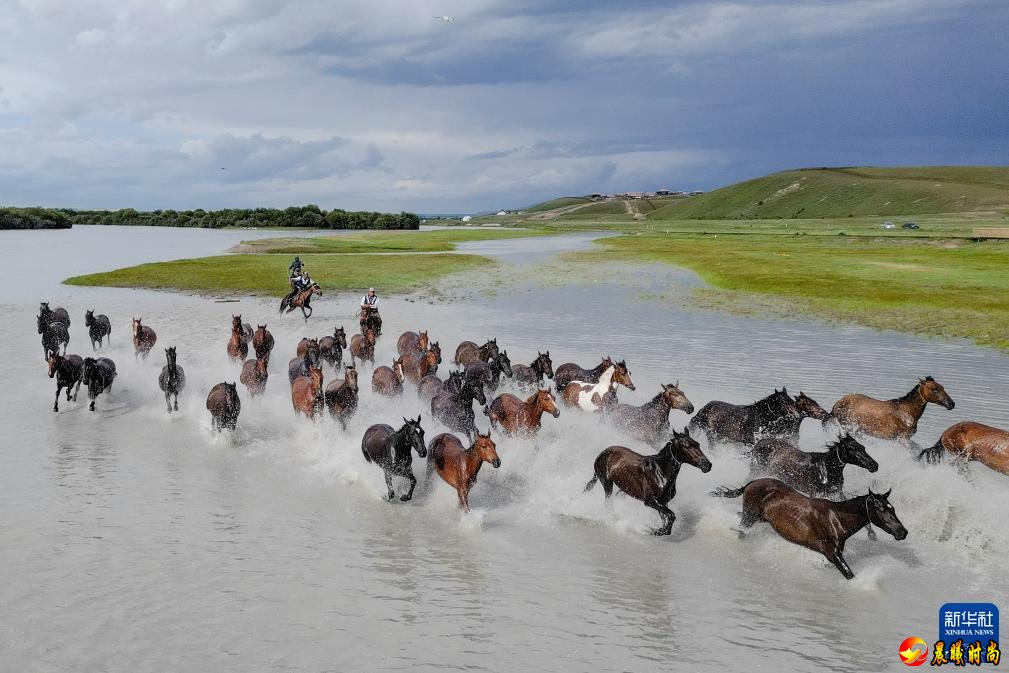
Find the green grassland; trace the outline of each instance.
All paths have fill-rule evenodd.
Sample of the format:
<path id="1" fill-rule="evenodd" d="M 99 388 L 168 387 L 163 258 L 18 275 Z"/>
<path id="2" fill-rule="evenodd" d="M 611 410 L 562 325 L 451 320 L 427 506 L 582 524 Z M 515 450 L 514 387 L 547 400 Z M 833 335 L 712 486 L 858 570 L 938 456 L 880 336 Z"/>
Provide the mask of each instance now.
<path id="1" fill-rule="evenodd" d="M 501 228 L 478 229 L 458 227 L 457 228 L 422 231 L 385 231 L 365 232 L 338 236 L 273 238 L 244 241 L 234 248 L 234 252 L 303 254 L 308 253 L 367 253 L 390 252 L 441 252 L 454 250 L 457 243 L 541 235 L 549 232 L 541 231 L 525 231 Z"/>
<path id="2" fill-rule="evenodd" d="M 592 203 L 591 199 L 587 197 L 562 197 L 534 205 L 525 209 L 525 211 L 533 213 L 546 211 L 578 205 Z"/>

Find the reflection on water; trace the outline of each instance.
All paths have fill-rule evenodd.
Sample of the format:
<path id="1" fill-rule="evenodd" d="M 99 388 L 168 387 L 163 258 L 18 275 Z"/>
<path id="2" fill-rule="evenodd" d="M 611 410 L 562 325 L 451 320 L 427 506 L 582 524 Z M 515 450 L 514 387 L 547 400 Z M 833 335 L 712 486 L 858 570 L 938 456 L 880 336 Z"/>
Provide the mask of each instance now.
<path id="1" fill-rule="evenodd" d="M 6 665 L 13 670 L 165 670 L 251 670 L 464 669 L 489 670 L 734 670 L 750 664 L 781 670 L 892 670 L 896 644 L 907 635 L 933 633 L 936 607 L 947 600 L 1004 600 L 1009 536 L 1002 521 L 1007 502 L 1004 478 L 974 465 L 965 479 L 949 467 L 924 468 L 898 446 L 869 443 L 881 466 L 877 475 L 847 472 L 848 490 L 894 486 L 892 501 L 911 534 L 907 540 L 852 538 L 846 552 L 857 578 L 847 583 L 825 560 L 756 526 L 747 540 L 736 540 L 739 502 L 706 497 L 713 487 L 745 480 L 747 464 L 732 448 L 712 450 L 712 473 L 685 468 L 679 477 L 674 534 L 665 540 L 646 535 L 659 522 L 654 512 L 623 496 L 605 507 L 600 489 L 583 494 L 595 454 L 608 444 L 634 444 L 590 416 L 564 411 L 532 441 L 497 438 L 502 468 L 481 470 L 469 517 L 458 514 L 455 493 L 414 459 L 420 483 L 413 503 L 384 503 L 381 471 L 361 459 L 359 438 L 368 425 L 426 411 L 410 392 L 396 402 L 375 400 L 364 377 L 361 409 L 346 435 L 327 418 L 315 425 L 293 416 L 283 367 L 301 336 L 328 333 L 336 323 L 353 329 L 356 294 L 325 296 L 308 327 L 296 316 L 277 317 L 275 301 L 244 299 L 236 305 L 156 292 L 52 286 L 17 290 L 0 303 L 0 338 L 7 385 L 0 387 L 4 448 L 0 453 L 0 560 L 9 581 L 0 586 L 7 617 L 0 625 Z M 379 343 L 378 362 L 390 360 L 400 330 L 428 328 L 450 353 L 459 340 L 496 336 L 514 361 L 527 363 L 548 347 L 556 366 L 568 360 L 591 366 L 602 354 L 627 359 L 639 390 L 621 390 L 621 400 L 641 404 L 675 379 L 698 408 L 710 399 L 749 401 L 783 385 L 807 392 L 827 408 L 845 391 L 898 396 L 926 373 L 940 380 L 958 403 L 954 412 L 929 406 L 920 426 L 919 441 L 930 444 L 945 426 L 970 417 L 1009 427 L 1005 357 L 969 345 L 811 323 L 746 319 L 645 300 L 645 296 L 686 294 L 697 280 L 688 273 L 654 265 L 558 269 L 547 253 L 587 244 L 583 239 L 480 243 L 482 252 L 502 251 L 500 269 L 444 281 L 438 302 L 427 291 L 384 301 L 387 336 Z M 34 316 L 42 292 L 72 311 L 71 351 L 87 350 L 83 309 L 93 307 L 112 317 L 117 384 L 90 414 L 84 397 L 51 413 L 53 387 L 40 360 Z M 54 245 L 45 269 L 66 269 L 66 275 L 155 258 L 216 253 L 250 232 L 74 228 L 73 248 Z M 252 402 L 240 385 L 243 411 L 235 434 L 213 434 L 203 403 L 211 385 L 239 374 L 224 354 L 231 315 L 240 311 L 247 322 L 267 322 L 278 342 L 266 396 Z M 167 416 L 156 380 L 168 345 L 176 345 L 189 380 L 177 415 Z M 15 244 L 1 248 L 0 269 L 17 275 L 58 232 L 18 232 Z M 125 331 L 130 314 L 143 314 L 160 338 L 148 362 L 134 360 Z M 806 423 L 802 442 L 812 449 L 827 439 L 819 427 Z M 680 428 L 688 417 L 673 411 L 672 423 Z M 130 236 L 125 253 L 112 239 Z M 441 429 L 425 419 L 429 439 Z"/>

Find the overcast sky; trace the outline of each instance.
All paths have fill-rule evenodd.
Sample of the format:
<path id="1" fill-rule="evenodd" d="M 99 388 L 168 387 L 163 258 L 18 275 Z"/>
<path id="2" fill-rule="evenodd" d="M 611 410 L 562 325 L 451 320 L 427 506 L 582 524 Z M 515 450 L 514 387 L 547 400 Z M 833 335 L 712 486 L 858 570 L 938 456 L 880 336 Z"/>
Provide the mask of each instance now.
<path id="1" fill-rule="evenodd" d="M 460 213 L 521 206 L 557 195 L 661 188 L 704 189 L 786 168 L 814 165 L 1009 164 L 1009 3 L 1005 0 L 793 0 L 738 2 L 391 0 L 164 0 L 0 0 L 0 204 L 85 207 L 186 208 L 316 203 L 325 208 Z"/>

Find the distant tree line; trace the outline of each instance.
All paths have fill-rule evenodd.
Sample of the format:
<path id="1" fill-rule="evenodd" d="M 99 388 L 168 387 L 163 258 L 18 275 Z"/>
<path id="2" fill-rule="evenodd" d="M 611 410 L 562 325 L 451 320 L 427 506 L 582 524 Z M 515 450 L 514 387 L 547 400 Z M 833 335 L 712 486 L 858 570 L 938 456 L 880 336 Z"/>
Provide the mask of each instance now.
<path id="1" fill-rule="evenodd" d="M 180 211 L 170 210 L 138 211 L 129 207 L 115 211 L 29 208 L 0 208 L 0 228 L 46 228 L 43 222 L 60 222 L 66 224 L 50 225 L 67 227 L 76 224 L 163 226 L 212 228 L 235 227 L 286 227 L 332 229 L 419 229 L 421 219 L 416 214 L 404 212 L 397 214 L 336 209 L 326 212 L 314 204 L 277 209 L 272 208 L 205 210 L 201 209 Z"/>

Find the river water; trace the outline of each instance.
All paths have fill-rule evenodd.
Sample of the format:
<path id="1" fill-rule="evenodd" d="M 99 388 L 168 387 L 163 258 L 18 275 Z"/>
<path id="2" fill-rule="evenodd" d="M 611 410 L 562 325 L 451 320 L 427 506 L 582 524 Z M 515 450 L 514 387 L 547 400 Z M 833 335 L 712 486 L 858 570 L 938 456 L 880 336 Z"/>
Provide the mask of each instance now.
<path id="1" fill-rule="evenodd" d="M 910 635 L 935 640 L 937 610 L 943 602 L 978 600 L 1006 604 L 1009 539 L 1005 478 L 975 464 L 963 476 L 950 466 L 922 467 L 898 446 L 869 444 L 882 468 L 873 476 L 849 467 L 847 491 L 894 488 L 891 500 L 910 534 L 907 540 L 851 538 L 845 554 L 857 577 L 848 582 L 822 558 L 785 542 L 759 523 L 746 541 L 736 540 L 739 501 L 711 499 L 709 489 L 744 481 L 748 468 L 731 448 L 708 452 L 716 467 L 707 475 L 685 466 L 680 476 L 673 536 L 649 537 L 659 517 L 627 497 L 606 510 L 600 489 L 583 495 L 596 453 L 612 442 L 642 448 L 583 414 L 565 411 L 530 442 L 497 438 L 502 468 L 485 467 L 471 495 L 472 514 L 459 514 L 453 491 L 414 462 L 421 481 L 414 502 L 386 504 L 381 472 L 360 458 L 360 434 L 369 425 L 423 412 L 410 390 L 400 402 L 378 402 L 364 385 L 360 411 L 346 434 L 327 418 L 315 425 L 292 414 L 283 366 L 301 335 L 323 335 L 340 323 L 352 332 L 357 295 L 326 293 L 307 328 L 298 313 L 278 318 L 275 300 L 248 298 L 228 305 L 182 294 L 62 286 L 64 276 L 141 262 L 222 252 L 251 232 L 77 226 L 70 231 L 0 232 L 0 339 L 5 385 L 0 386 L 0 494 L 0 548 L 3 669 L 15 671 L 272 671 L 429 670 L 550 671 L 898 670 L 897 644 Z M 708 400 L 750 401 L 784 385 L 811 395 L 827 408 L 846 391 L 893 397 L 908 391 L 919 376 L 934 374 L 958 403 L 953 412 L 929 406 L 916 439 L 929 446 L 949 423 L 970 418 L 1009 427 L 1008 358 L 968 344 L 797 321 L 761 320 L 699 310 L 654 296 L 685 297 L 697 282 L 691 274 L 662 266 L 573 265 L 554 254 L 587 247 L 590 236 L 470 243 L 461 248 L 499 257 L 498 269 L 459 276 L 407 296 L 385 298 L 378 362 L 390 361 L 399 331 L 426 328 L 451 353 L 459 340 L 496 337 L 515 362 L 527 362 L 547 347 L 555 361 L 593 365 L 602 354 L 627 359 L 639 390 L 621 392 L 621 400 L 643 404 L 663 382 L 677 381 L 698 408 Z M 114 325 L 109 355 L 120 368 L 114 390 L 89 414 L 84 396 L 51 412 L 54 383 L 45 377 L 34 319 L 40 299 L 71 310 L 71 352 L 86 354 L 85 308 L 109 314 Z M 267 322 L 278 342 L 266 396 L 252 403 L 239 385 L 244 408 L 235 434 L 213 434 L 203 400 L 212 384 L 239 376 L 224 354 L 232 312 L 253 324 Z M 157 383 L 165 346 L 175 345 L 189 381 L 177 414 L 168 416 Z M 159 334 L 149 362 L 135 362 L 128 333 L 130 315 L 141 315 Z M 826 439 L 818 425 L 806 423 L 802 443 L 812 449 Z M 441 430 L 425 415 L 428 438 Z M 672 423 L 680 428 L 688 417 L 673 411 Z"/>

